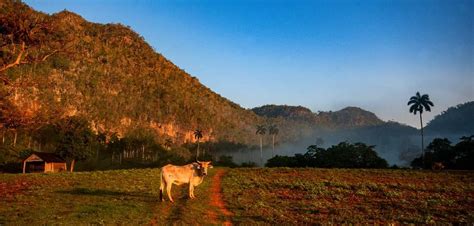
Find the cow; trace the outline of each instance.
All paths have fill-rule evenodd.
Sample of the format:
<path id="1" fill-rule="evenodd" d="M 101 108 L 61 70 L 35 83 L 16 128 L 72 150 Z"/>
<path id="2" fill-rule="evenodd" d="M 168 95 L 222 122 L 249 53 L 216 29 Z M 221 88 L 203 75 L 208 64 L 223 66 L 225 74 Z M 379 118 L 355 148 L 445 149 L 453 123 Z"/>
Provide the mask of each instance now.
<path id="1" fill-rule="evenodd" d="M 170 202 L 174 202 L 171 193 L 171 189 L 173 184 L 180 185 L 185 184 L 189 184 L 189 198 L 193 199 L 195 198 L 194 191 L 194 187 L 202 183 L 203 180 L 207 173 L 208 168 L 213 168 L 210 161 L 208 162 L 202 162 L 198 161 L 196 162 L 182 166 L 177 166 L 169 164 L 161 168 L 161 172 L 160 175 L 161 179 L 160 190 L 160 197 L 161 201 L 164 201 L 163 193 L 163 189 L 166 187 L 167 192 Z"/>

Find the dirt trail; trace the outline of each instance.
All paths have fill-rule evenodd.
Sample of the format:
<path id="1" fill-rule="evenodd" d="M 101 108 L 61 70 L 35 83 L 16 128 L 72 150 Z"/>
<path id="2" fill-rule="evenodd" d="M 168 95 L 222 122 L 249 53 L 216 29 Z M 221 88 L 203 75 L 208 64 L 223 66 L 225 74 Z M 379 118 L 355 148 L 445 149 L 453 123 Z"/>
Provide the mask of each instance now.
<path id="1" fill-rule="evenodd" d="M 171 205 L 173 204 L 167 203 L 161 203 L 161 200 L 157 201 L 158 202 L 162 204 L 160 205 L 164 205 L 164 208 L 158 209 L 159 205 L 156 206 L 153 211 L 154 215 L 154 216 L 149 223 L 149 225 L 154 225 L 152 226 L 159 225 L 159 216 L 169 216 L 171 212 Z"/>
<path id="2" fill-rule="evenodd" d="M 223 221 L 224 219 L 223 225 L 232 225 L 230 218 L 232 214 L 225 206 L 222 195 L 222 191 L 221 184 L 222 177 L 225 173 L 225 170 L 221 169 L 217 169 L 217 171 L 214 176 L 211 186 L 210 190 L 211 196 L 210 195 L 211 206 L 216 207 L 221 213 L 222 214 L 218 214 L 213 210 L 209 210 L 208 215 L 214 221 L 211 223 L 215 223 L 219 222 L 218 215 L 222 215 Z"/>

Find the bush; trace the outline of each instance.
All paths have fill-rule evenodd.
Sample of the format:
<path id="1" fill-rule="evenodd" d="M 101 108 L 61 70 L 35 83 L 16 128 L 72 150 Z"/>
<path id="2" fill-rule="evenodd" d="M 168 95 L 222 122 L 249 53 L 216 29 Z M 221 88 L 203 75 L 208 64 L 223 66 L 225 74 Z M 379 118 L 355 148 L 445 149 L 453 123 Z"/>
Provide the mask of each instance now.
<path id="1" fill-rule="evenodd" d="M 233 162 L 233 160 L 232 156 L 229 156 L 224 155 L 220 156 L 218 161 L 213 164 L 217 166 L 229 167 L 233 168 L 238 166 L 237 164 Z"/>
<path id="2" fill-rule="evenodd" d="M 265 165 L 265 166 L 270 167 L 294 167 L 303 166 L 302 164 L 297 162 L 296 157 L 285 156 L 281 156 L 277 155 L 272 158 L 267 160 L 267 162 Z"/>
<path id="3" fill-rule="evenodd" d="M 244 167 L 249 168 L 257 167 L 257 164 L 254 162 L 248 161 L 250 162 L 243 162 L 240 166 L 240 167 Z"/>

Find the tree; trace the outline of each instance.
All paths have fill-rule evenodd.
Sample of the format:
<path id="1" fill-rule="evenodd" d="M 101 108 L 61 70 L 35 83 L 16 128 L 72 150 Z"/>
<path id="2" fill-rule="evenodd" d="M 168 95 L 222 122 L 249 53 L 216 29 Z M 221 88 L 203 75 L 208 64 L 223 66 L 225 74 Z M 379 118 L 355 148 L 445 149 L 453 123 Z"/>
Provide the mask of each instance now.
<path id="1" fill-rule="evenodd" d="M 122 156 L 121 156 L 124 150 L 125 150 L 126 144 L 124 140 L 119 138 L 116 133 L 113 133 L 111 136 L 109 143 L 107 145 L 107 151 L 111 154 L 112 162 L 114 162 L 116 158 L 116 156 L 118 156 L 119 162 L 120 164 L 122 160 Z"/>
<path id="2" fill-rule="evenodd" d="M 59 121 L 56 125 L 60 136 L 59 143 L 55 151 L 62 157 L 71 160 L 70 172 L 73 172 L 76 161 L 85 160 L 94 155 L 94 150 L 91 148 L 94 146 L 94 142 L 96 142 L 96 138 L 94 134 L 90 128 L 88 122 L 84 119 L 77 117 L 70 117 Z"/>
<path id="3" fill-rule="evenodd" d="M 407 104 L 407 105 L 411 105 L 409 109 L 409 113 L 414 113 L 416 116 L 417 112 L 419 112 L 420 118 L 421 141 L 422 156 L 422 160 L 424 160 L 424 140 L 423 127 L 422 114 L 424 110 L 429 111 L 431 111 L 431 107 L 435 105 L 431 102 L 428 94 L 421 95 L 418 91 L 415 96 L 412 96 Z"/>
<path id="4" fill-rule="evenodd" d="M 414 159 L 411 163 L 411 167 L 422 167 L 425 169 L 430 169 L 434 164 L 441 163 L 447 169 L 457 169 L 470 170 L 474 169 L 474 136 L 463 136 L 460 142 L 453 146 L 452 146 L 450 141 L 446 138 L 436 138 L 427 146 L 424 160 L 420 157 Z"/>
<path id="5" fill-rule="evenodd" d="M 474 135 L 470 135 L 472 136 L 464 136 L 460 138 L 461 141 L 454 146 L 454 147 L 456 154 L 456 168 L 458 169 L 462 169 L 473 170 L 474 168 Z"/>
<path id="6" fill-rule="evenodd" d="M 278 135 L 279 131 L 278 127 L 275 125 L 271 125 L 269 128 L 269 134 L 272 135 L 272 145 L 273 155 L 275 155 L 275 136 Z"/>
<path id="7" fill-rule="evenodd" d="M 197 159 L 198 161 L 199 153 L 200 140 L 203 136 L 202 130 L 198 129 L 194 131 L 194 136 L 197 141 L 196 157 L 196 161 Z"/>
<path id="8" fill-rule="evenodd" d="M 0 16 L 0 24 L 2 24 L 0 31 L 0 48 L 4 50 L 0 59 L 0 78 L 6 85 L 11 83 L 5 72 L 9 69 L 22 64 L 27 64 L 43 62 L 47 60 L 51 56 L 59 51 L 60 47 L 58 46 L 53 47 L 45 45 L 45 41 L 55 36 L 50 35 L 52 28 L 47 17 L 40 14 L 34 13 L 32 9 L 20 2 L 12 1 L 11 2 L 7 1 L 5 4 L 11 5 L 11 7 L 7 6 Z"/>
<path id="9" fill-rule="evenodd" d="M 266 133 L 266 127 L 263 125 L 257 125 L 256 132 L 256 134 L 260 136 L 260 155 L 261 165 L 263 165 L 263 137 Z"/>
<path id="10" fill-rule="evenodd" d="M 428 162 L 425 158 L 425 168 L 431 168 L 432 164 L 436 162 L 440 162 L 447 168 L 453 168 L 455 164 L 456 153 L 451 145 L 451 142 L 446 138 L 443 139 L 439 138 L 435 138 L 427 147 L 426 153 L 430 153 L 431 157 Z"/>

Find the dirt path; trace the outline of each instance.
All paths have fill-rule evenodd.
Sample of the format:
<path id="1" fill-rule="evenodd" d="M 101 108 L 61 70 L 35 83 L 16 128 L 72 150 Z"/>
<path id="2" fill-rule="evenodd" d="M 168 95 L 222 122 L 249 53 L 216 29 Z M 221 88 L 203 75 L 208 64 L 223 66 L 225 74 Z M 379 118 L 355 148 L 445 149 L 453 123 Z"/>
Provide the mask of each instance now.
<path id="1" fill-rule="evenodd" d="M 159 216 L 169 216 L 171 212 L 171 204 L 167 203 L 166 203 L 164 208 L 162 208 L 159 210 L 158 211 L 158 207 L 155 207 L 153 211 L 154 215 L 154 216 L 148 224 L 154 226 L 159 225 L 160 221 Z M 158 201 L 161 202 L 161 201 L 162 200 Z"/>
<path id="2" fill-rule="evenodd" d="M 211 203 L 210 204 L 211 206 L 216 208 L 220 213 L 219 215 L 215 210 L 209 210 L 208 213 L 209 217 L 211 218 L 213 222 L 211 223 L 217 223 L 221 220 L 223 220 L 223 224 L 226 225 L 232 225 L 230 218 L 232 214 L 225 206 L 223 199 L 221 184 L 222 177 L 225 173 L 225 170 L 221 169 L 218 169 L 214 176 L 210 190 L 211 194 L 210 199 Z M 222 219 L 218 219 L 220 214 L 221 218 Z"/>

